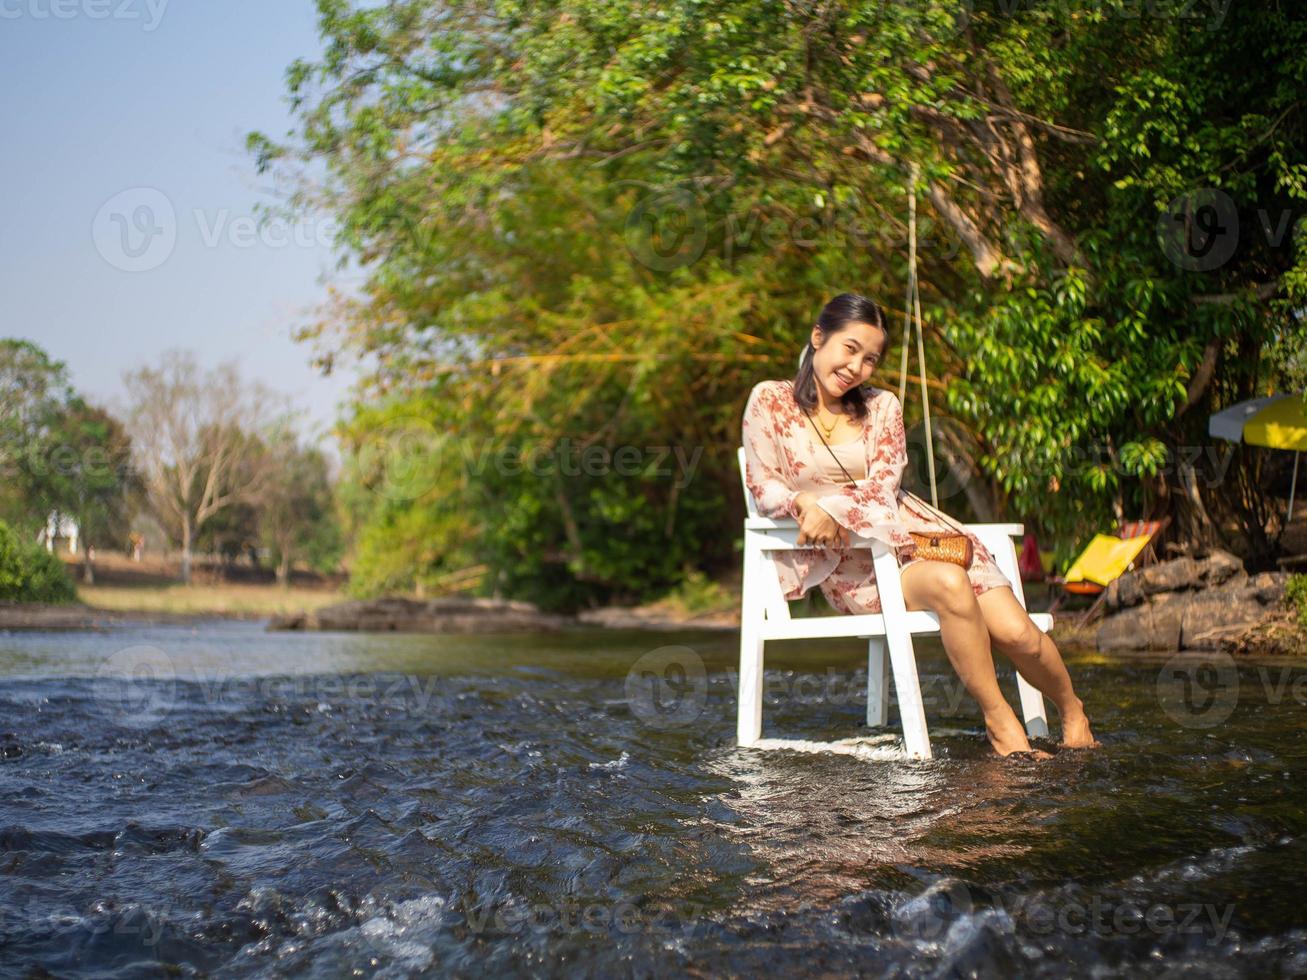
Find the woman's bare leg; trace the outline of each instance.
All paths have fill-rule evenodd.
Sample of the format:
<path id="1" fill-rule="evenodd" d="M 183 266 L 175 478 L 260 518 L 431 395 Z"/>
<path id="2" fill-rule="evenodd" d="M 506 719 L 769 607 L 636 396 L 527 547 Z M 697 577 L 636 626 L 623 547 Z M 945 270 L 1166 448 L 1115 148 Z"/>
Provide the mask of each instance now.
<path id="1" fill-rule="evenodd" d="M 989 631 L 966 572 L 960 566 L 947 562 L 921 560 L 910 563 L 900 571 L 905 605 L 908 610 L 930 610 L 939 617 L 941 638 L 951 663 L 967 690 L 980 706 L 985 720 L 987 736 L 1000 756 L 1031 749 L 1023 727 L 999 689 L 990 647 Z"/>
<path id="2" fill-rule="evenodd" d="M 1006 586 L 987 590 L 978 597 L 978 603 L 985 621 L 993 646 L 1010 659 L 1020 674 L 1036 688 L 1053 701 L 1060 715 L 1062 726 L 1062 745 L 1069 747 L 1091 747 L 1099 744 L 1094 740 L 1082 702 L 1075 694 L 1070 677 L 1058 650 L 1051 637 L 1039 630 L 1017 600 L 1012 590 Z"/>

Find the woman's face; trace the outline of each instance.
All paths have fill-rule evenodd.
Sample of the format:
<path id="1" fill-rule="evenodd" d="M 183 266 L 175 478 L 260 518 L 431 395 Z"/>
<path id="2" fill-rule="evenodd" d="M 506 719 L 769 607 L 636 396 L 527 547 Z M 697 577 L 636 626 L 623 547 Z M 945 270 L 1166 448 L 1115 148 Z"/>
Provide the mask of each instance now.
<path id="1" fill-rule="evenodd" d="M 842 329 L 824 338 L 818 328 L 813 326 L 812 343 L 814 347 L 813 364 L 816 381 L 832 400 L 838 400 L 847 392 L 868 380 L 879 362 L 888 338 L 882 330 L 864 322 L 850 322 Z"/>

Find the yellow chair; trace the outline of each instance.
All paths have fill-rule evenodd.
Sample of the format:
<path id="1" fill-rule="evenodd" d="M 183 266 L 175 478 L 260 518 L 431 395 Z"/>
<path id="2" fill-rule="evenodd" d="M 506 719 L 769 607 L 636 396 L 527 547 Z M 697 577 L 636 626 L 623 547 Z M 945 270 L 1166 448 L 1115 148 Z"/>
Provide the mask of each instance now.
<path id="1" fill-rule="evenodd" d="M 1152 535 L 1147 533 L 1131 538 L 1124 538 L 1098 533 L 1075 560 L 1064 577 L 1063 586 L 1069 591 L 1085 594 L 1093 594 L 1101 591 L 1128 569 L 1138 555 L 1150 542 Z"/>
<path id="2" fill-rule="evenodd" d="M 1067 594 L 1084 595 L 1098 595 L 1097 599 L 1079 620 L 1081 625 L 1088 621 L 1104 600 L 1107 586 L 1131 567 L 1137 558 L 1166 524 L 1167 519 L 1157 521 L 1134 521 L 1122 525 L 1120 537 L 1098 533 L 1075 560 L 1063 577 L 1053 580 L 1062 586 L 1064 592 L 1057 597 L 1049 611 L 1056 611 Z"/>

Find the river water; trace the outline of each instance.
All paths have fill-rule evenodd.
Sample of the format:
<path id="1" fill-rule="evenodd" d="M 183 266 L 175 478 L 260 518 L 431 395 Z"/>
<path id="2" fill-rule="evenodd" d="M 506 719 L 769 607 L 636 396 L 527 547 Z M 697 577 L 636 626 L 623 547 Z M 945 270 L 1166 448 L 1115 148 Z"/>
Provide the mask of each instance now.
<path id="1" fill-rule="evenodd" d="M 735 747 L 735 634 L 585 631 L 536 636 L 443 637 L 265 633 L 258 623 L 0 635 L 0 976 L 31 976 L 668 975 L 1068 976 L 1286 976 L 1307 974 L 1307 779 L 1307 667 L 1284 662 L 1159 657 L 1126 661 L 1064 650 L 1103 749 L 1060 753 L 1050 762 L 996 760 L 937 643 L 917 643 L 936 758 L 927 764 Z M 859 734 L 866 670 L 857 641 L 769 645 L 764 734 L 823 740 Z"/>

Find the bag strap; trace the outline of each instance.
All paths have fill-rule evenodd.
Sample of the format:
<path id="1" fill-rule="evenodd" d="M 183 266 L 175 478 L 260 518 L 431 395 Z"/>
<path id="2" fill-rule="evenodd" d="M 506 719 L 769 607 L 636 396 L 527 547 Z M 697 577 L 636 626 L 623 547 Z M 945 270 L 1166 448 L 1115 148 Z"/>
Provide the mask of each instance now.
<path id="1" fill-rule="evenodd" d="M 905 494 L 919 503 L 930 512 L 936 512 L 943 522 L 959 533 L 966 535 L 970 533 L 963 527 L 959 525 L 940 509 L 932 506 L 916 494 L 905 490 Z"/>
<path id="2" fill-rule="evenodd" d="M 960 534 L 969 536 L 966 530 L 951 519 L 943 511 L 928 504 L 920 497 L 914 493 L 905 490 L 904 493 L 914 499 L 929 511 L 937 511 L 943 522 Z M 832 457 L 848 479 L 850 485 L 856 485 L 856 481 L 852 477 L 839 459 L 814 421 L 812 426 Z M 812 418 L 805 409 L 804 413 L 812 422 Z"/>

